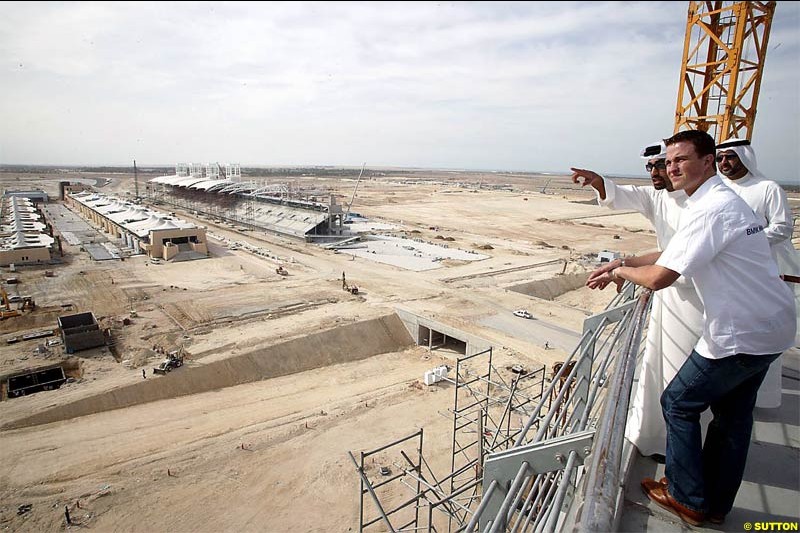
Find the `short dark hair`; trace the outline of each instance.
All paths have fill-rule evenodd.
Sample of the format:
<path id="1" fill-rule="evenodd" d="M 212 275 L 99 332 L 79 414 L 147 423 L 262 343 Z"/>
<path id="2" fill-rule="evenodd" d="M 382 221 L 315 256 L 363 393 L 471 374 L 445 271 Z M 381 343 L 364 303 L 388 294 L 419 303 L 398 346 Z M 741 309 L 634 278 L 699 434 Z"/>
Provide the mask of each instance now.
<path id="1" fill-rule="evenodd" d="M 664 140 L 665 145 L 668 146 L 680 142 L 688 142 L 693 145 L 698 156 L 702 157 L 706 155 L 715 155 L 716 151 L 716 144 L 713 138 L 707 132 L 696 130 L 687 130 L 679 132 Z"/>

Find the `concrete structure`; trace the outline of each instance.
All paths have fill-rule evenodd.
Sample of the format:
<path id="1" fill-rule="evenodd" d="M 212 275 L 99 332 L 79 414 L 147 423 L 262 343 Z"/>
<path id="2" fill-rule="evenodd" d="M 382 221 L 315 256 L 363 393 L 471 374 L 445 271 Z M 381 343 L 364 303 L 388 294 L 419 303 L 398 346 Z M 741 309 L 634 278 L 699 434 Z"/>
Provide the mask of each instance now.
<path id="1" fill-rule="evenodd" d="M 466 355 L 472 355 L 483 352 L 491 347 L 491 343 L 488 341 L 427 317 L 422 316 L 405 309 L 397 308 L 396 312 L 411 336 L 418 345 L 426 346 L 431 350 L 439 348 L 447 348 Z"/>
<path id="2" fill-rule="evenodd" d="M 12 197 L 25 198 L 31 200 L 34 204 L 43 203 L 47 203 L 49 199 L 47 193 L 41 190 L 30 190 L 26 191 L 20 190 L 21 191 L 5 189 L 2 196 L 6 198 Z"/>
<path id="3" fill-rule="evenodd" d="M 621 257 L 621 255 L 619 252 L 615 252 L 604 250 L 600 252 L 599 251 L 597 260 L 601 263 L 609 262 Z"/>
<path id="4" fill-rule="evenodd" d="M 46 367 L 20 372 L 7 377 L 4 384 L 4 397 L 14 398 L 43 391 L 57 389 L 67 380 L 63 369 L 59 364 Z"/>
<path id="5" fill-rule="evenodd" d="M 105 345 L 105 337 L 103 332 L 100 328 L 94 315 L 90 312 L 86 312 L 70 315 L 66 315 L 58 318 L 58 323 L 66 352 L 70 354 L 79 351 Z"/>
<path id="6" fill-rule="evenodd" d="M 221 175 L 219 164 L 178 164 L 174 175 L 152 178 L 147 185 L 147 195 L 153 202 L 170 204 L 214 218 L 236 223 L 286 236 L 308 240 L 323 239 L 328 236 L 340 237 L 344 230 L 344 213 L 341 205 L 337 204 L 333 197 L 319 191 L 313 191 L 303 194 L 285 184 L 271 184 L 242 181 L 239 165 L 225 165 L 225 176 Z"/>
<path id="7" fill-rule="evenodd" d="M 32 200 L 13 194 L 9 196 L 4 196 L 0 204 L 0 265 L 5 266 L 12 264 L 40 264 L 50 262 L 50 247 L 55 242 L 54 238 L 44 232 L 47 228 Z"/>
<path id="8" fill-rule="evenodd" d="M 123 241 L 133 250 L 145 253 L 151 257 L 167 260 L 182 259 L 197 259 L 207 257 L 208 253 L 205 228 L 199 227 L 176 217 L 158 212 L 136 204 L 113 197 L 87 191 L 77 193 L 65 192 L 65 203 L 102 230 Z"/>

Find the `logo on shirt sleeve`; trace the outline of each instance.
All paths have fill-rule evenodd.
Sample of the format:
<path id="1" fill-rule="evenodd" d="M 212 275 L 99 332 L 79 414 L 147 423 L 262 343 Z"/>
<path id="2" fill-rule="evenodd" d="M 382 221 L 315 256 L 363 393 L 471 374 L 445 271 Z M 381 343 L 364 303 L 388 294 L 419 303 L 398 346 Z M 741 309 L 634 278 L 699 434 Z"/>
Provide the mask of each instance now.
<path id="1" fill-rule="evenodd" d="M 762 225 L 758 225 L 758 226 L 751 227 L 746 229 L 746 233 L 749 237 L 749 235 L 753 235 L 763 231 L 763 227 Z"/>

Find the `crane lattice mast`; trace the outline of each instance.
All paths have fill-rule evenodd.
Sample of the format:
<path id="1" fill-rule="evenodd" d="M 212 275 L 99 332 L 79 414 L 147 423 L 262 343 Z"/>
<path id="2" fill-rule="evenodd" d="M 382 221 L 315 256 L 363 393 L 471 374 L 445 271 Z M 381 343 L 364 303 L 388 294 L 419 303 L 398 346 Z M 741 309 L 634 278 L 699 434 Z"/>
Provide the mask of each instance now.
<path id="1" fill-rule="evenodd" d="M 712 1 L 690 1 L 687 23 L 674 131 L 693 129 L 707 131 L 719 143 L 731 137 L 751 140 L 771 24 L 776 1 L 740 1 L 734 2 Z"/>

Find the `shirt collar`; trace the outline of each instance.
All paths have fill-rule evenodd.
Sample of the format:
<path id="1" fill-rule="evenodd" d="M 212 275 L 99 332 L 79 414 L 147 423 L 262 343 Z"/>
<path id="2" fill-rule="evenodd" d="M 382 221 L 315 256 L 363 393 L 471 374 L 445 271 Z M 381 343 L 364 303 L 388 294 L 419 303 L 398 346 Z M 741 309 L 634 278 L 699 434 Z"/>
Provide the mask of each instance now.
<path id="1" fill-rule="evenodd" d="M 714 175 L 709 178 L 690 196 L 688 196 L 687 205 L 692 205 L 696 203 L 702 199 L 711 189 L 717 186 L 723 185 L 721 178 L 717 175 Z"/>
<path id="2" fill-rule="evenodd" d="M 677 200 L 682 199 L 688 197 L 684 190 L 675 190 L 671 191 L 667 191 L 667 195 L 672 198 Z"/>
<path id="3" fill-rule="evenodd" d="M 718 175 L 724 183 L 728 184 L 733 183 L 739 185 L 743 185 L 753 180 L 754 174 L 748 171 L 745 175 L 740 178 L 736 180 L 732 180 L 723 175 L 719 174 Z"/>

